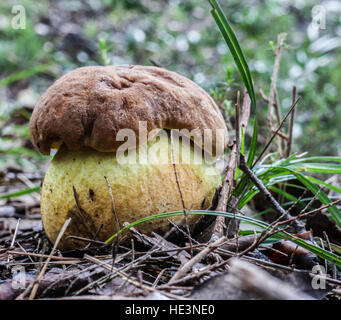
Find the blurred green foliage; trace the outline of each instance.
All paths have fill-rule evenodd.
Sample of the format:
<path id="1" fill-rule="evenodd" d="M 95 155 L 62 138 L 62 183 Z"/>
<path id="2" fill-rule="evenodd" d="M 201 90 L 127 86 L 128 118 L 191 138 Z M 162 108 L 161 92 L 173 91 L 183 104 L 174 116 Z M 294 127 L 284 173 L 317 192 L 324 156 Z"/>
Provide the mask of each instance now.
<path id="1" fill-rule="evenodd" d="M 38 98 L 54 80 L 66 72 L 80 66 L 104 64 L 157 64 L 180 73 L 192 79 L 211 93 L 218 103 L 233 110 L 237 90 L 243 90 L 243 86 L 232 58 L 209 12 L 210 8 L 209 2 L 205 0 L 182 1 L 176 0 L 61 0 L 57 1 L 47 0 L 36 1 L 20 0 L 0 2 L 0 61 L 1 79 L 16 73 L 48 64 L 48 68 L 0 87 L 0 151 L 18 147 L 30 148 L 29 142 L 23 145 L 19 138 L 28 139 L 25 116 L 18 120 L 18 113 L 30 113 Z M 266 123 L 267 103 L 263 101 L 258 93 L 261 88 L 268 95 L 274 59 L 273 46 L 279 33 L 287 32 L 287 48 L 282 55 L 278 84 L 278 92 L 283 117 L 290 106 L 292 86 L 296 85 L 301 99 L 298 106 L 294 130 L 295 144 L 293 151 L 308 151 L 312 155 L 340 155 L 341 89 L 341 3 L 337 1 L 298 0 L 268 0 L 224 1 L 219 1 L 232 24 L 248 61 L 253 77 L 257 95 L 260 126 L 264 128 Z M 22 4 L 26 11 L 26 29 L 12 29 L 12 6 Z M 326 29 L 312 28 L 312 7 L 321 4 L 326 11 Z"/>

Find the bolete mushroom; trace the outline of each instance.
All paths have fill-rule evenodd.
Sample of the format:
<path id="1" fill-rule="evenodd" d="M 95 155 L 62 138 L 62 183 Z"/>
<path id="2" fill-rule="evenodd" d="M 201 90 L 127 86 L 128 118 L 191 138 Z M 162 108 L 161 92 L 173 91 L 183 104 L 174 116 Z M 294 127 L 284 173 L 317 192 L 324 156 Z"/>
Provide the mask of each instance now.
<path id="1" fill-rule="evenodd" d="M 30 122 L 30 137 L 35 148 L 43 154 L 50 154 L 51 150 L 58 149 L 48 168 L 42 185 L 41 206 L 42 221 L 48 238 L 54 243 L 66 218 L 73 218 L 59 245 L 62 250 L 84 247 L 87 243 L 67 237 L 71 235 L 105 240 L 112 235 L 126 222 L 131 222 L 150 215 L 183 209 L 183 202 L 187 209 L 206 209 L 210 207 L 216 189 L 221 183 L 221 175 L 212 162 L 204 161 L 196 163 L 195 158 L 204 159 L 207 154 L 214 159 L 221 155 L 228 142 L 226 125 L 218 107 L 207 93 L 192 81 L 176 73 L 161 68 L 141 66 L 93 66 L 76 69 L 64 75 L 48 88 L 34 109 Z M 158 219 L 138 225 L 140 232 L 165 232 L 171 226 L 167 219 Z M 189 143 L 184 143 L 185 139 L 176 139 L 170 135 L 170 130 L 188 138 Z M 208 149 L 201 137 L 208 132 L 211 139 Z M 197 222 L 198 216 L 187 216 L 190 227 Z M 171 218 L 176 224 L 184 217 Z M 174 140 L 179 141 L 176 149 Z M 175 157 L 180 161 L 174 162 Z"/>

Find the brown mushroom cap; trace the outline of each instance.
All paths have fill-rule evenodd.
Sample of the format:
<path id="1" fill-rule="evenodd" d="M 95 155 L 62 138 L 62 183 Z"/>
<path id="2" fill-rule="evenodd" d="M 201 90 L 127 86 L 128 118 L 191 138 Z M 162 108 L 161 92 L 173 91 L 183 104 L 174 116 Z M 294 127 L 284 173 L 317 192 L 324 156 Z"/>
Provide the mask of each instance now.
<path id="1" fill-rule="evenodd" d="M 44 94 L 34 109 L 30 122 L 30 136 L 34 147 L 44 154 L 49 154 L 53 143 L 61 141 L 71 150 L 76 150 L 86 146 L 102 152 L 114 152 L 125 141 L 116 141 L 116 135 L 120 129 L 132 129 L 136 134 L 137 142 L 142 143 L 139 139 L 139 121 L 145 121 L 148 133 L 154 129 L 199 129 L 202 135 L 205 129 L 212 129 L 212 154 L 216 155 L 215 150 L 216 142 L 223 145 L 223 149 L 227 146 L 228 138 L 225 122 L 217 106 L 211 97 L 201 88 L 190 80 L 176 73 L 161 68 L 145 66 L 92 66 L 79 68 L 66 74 L 56 81 Z M 215 134 L 221 128 L 222 135 Z"/>

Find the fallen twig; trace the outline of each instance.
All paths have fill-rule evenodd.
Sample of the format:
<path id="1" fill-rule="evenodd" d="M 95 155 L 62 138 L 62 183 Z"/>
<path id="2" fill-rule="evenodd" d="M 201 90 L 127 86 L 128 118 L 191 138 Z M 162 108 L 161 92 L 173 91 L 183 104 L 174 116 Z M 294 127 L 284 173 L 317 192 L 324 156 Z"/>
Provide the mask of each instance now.
<path id="1" fill-rule="evenodd" d="M 53 247 L 49 256 L 45 262 L 43 267 L 36 280 L 34 285 L 33 286 L 31 293 L 29 297 L 29 300 L 33 300 L 34 299 L 38 289 L 40 282 L 42 279 L 46 271 L 48 265 L 63 235 L 71 221 L 71 218 L 70 218 L 66 220 L 63 226 L 60 231 L 58 236 Z"/>
<path id="2" fill-rule="evenodd" d="M 168 284 L 170 284 L 174 283 L 174 281 L 179 279 L 188 273 L 192 268 L 195 264 L 199 262 L 211 252 L 220 246 L 225 242 L 228 241 L 226 237 L 221 237 L 221 238 L 214 242 L 207 245 L 208 246 L 190 260 L 180 269 L 179 269 L 171 279 Z"/>

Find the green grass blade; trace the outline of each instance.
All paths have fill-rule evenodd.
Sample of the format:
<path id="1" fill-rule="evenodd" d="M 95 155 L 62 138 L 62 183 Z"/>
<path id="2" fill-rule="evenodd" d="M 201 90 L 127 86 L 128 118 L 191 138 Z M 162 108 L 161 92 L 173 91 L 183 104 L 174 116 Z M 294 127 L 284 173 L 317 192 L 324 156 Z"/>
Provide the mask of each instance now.
<path id="1" fill-rule="evenodd" d="M 100 39 L 99 42 L 99 47 L 102 61 L 105 66 L 109 65 L 110 63 L 109 58 L 108 60 L 107 48 L 106 41 L 104 39 Z"/>
<path id="2" fill-rule="evenodd" d="M 302 162 L 319 161 L 328 161 L 337 162 L 341 162 L 341 157 L 329 156 L 315 156 L 317 157 L 312 157 L 302 158 L 296 159 L 292 161 L 293 163 L 296 162 Z"/>
<path id="3" fill-rule="evenodd" d="M 25 70 L 11 75 L 7 77 L 0 79 L 0 86 L 5 86 L 17 81 L 27 78 L 39 73 L 44 72 L 52 65 L 49 64 L 44 64 L 46 65 L 41 65 L 37 67 L 30 69 Z"/>
<path id="4" fill-rule="evenodd" d="M 322 190 L 320 191 L 319 192 L 320 188 L 317 185 L 313 183 L 306 177 L 300 173 L 290 170 L 302 184 L 304 184 L 313 194 L 317 194 L 319 191 L 318 197 L 322 204 L 326 205 L 332 202 L 329 198 Z M 339 209 L 335 206 L 332 206 L 327 209 L 331 215 L 331 218 L 336 222 L 339 227 L 341 227 L 341 213 Z"/>
<path id="5" fill-rule="evenodd" d="M 212 7 L 211 13 L 223 36 L 235 61 L 241 76 L 248 91 L 251 101 L 251 103 L 255 112 L 256 106 L 256 102 L 254 90 L 252 80 L 251 74 L 247 63 L 238 41 L 232 28 L 221 8 L 217 0 L 209 0 Z"/>
<path id="6" fill-rule="evenodd" d="M 20 147 L 13 147 L 9 149 L 0 149 L 0 154 L 2 153 L 8 155 L 17 156 L 22 157 L 23 155 L 28 156 L 35 159 L 40 160 L 41 158 L 41 160 L 50 158 L 50 156 L 48 156 L 42 155 L 34 150 L 18 146 Z"/>
<path id="7" fill-rule="evenodd" d="M 307 162 L 305 163 L 292 163 L 285 167 L 297 171 L 295 172 L 300 171 L 310 172 L 321 173 L 336 174 L 340 174 L 341 172 L 341 165 L 339 164 L 325 163 L 315 163 Z"/>
<path id="8" fill-rule="evenodd" d="M 252 166 L 256 150 L 257 144 L 257 139 L 258 131 L 256 111 L 256 101 L 252 78 L 249 68 L 243 53 L 236 36 L 232 28 L 220 6 L 217 0 L 209 0 L 212 7 L 211 13 L 231 53 L 239 72 L 250 97 L 251 103 L 253 109 L 255 114 L 254 119 L 253 134 L 251 144 L 249 150 L 247 162 L 249 166 Z"/>
<path id="9" fill-rule="evenodd" d="M 294 196 L 287 192 L 281 189 L 276 187 L 277 186 L 270 186 L 267 188 L 275 192 L 279 195 L 280 195 L 285 198 L 291 201 L 296 202 L 298 199 Z"/>
<path id="10" fill-rule="evenodd" d="M 316 184 L 321 185 L 322 185 L 335 192 L 341 194 L 341 188 L 338 187 L 325 182 L 321 180 L 314 177 L 308 176 L 306 176 L 307 179 Z"/>
<path id="11" fill-rule="evenodd" d="M 30 194 L 35 192 L 39 192 L 40 190 L 40 186 L 36 186 L 36 187 L 29 188 L 14 192 L 3 195 L 0 196 L 0 199 L 8 199 L 21 196 L 24 195 Z"/>

